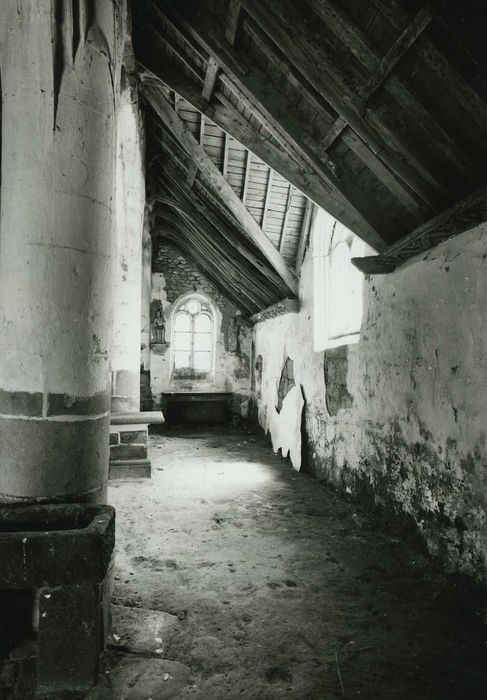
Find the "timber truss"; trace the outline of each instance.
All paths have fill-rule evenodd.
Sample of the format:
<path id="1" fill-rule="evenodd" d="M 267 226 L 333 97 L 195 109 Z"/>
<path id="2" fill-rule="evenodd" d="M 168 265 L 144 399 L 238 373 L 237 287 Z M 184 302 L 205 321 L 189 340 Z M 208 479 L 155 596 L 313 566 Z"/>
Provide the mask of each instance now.
<path id="1" fill-rule="evenodd" d="M 197 260 L 201 267 L 253 313 L 297 291 L 293 269 L 299 269 L 311 217 L 307 199 L 322 207 L 368 243 L 379 255 L 355 260 L 358 267 L 368 273 L 388 272 L 410 257 L 486 219 L 487 147 L 487 70 L 483 48 L 486 13 L 479 0 L 465 4 L 446 1 L 354 0 L 153 0 L 145 3 L 136 18 L 135 35 L 141 85 L 148 105 L 148 155 L 154 177 L 161 229 Z M 211 152 L 212 144 L 197 135 L 209 124 L 213 140 L 221 134 L 221 157 Z M 260 191 L 260 208 L 248 200 L 252 157 L 258 166 L 252 188 Z M 239 150 L 248 163 L 229 168 L 229 152 Z M 273 182 L 278 181 L 273 207 Z M 188 115 L 199 114 L 199 123 Z"/>

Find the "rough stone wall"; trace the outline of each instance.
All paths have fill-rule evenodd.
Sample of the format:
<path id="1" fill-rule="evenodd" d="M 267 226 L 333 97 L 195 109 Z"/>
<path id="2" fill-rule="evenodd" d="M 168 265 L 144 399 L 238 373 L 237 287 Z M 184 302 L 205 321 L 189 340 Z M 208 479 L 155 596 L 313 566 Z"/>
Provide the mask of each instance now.
<path id="1" fill-rule="evenodd" d="M 232 304 L 173 246 L 165 245 L 160 248 L 158 256 L 153 265 L 151 312 L 153 316 L 158 308 L 162 309 L 165 322 L 165 346 L 151 344 L 151 379 L 152 393 L 157 403 L 162 391 L 229 391 L 248 396 L 250 389 L 251 328 L 247 321 L 242 318 L 236 307 Z M 204 295 L 211 301 L 216 311 L 216 357 L 214 378 L 208 381 L 186 380 L 174 380 L 171 376 L 171 318 L 175 303 L 183 296 L 191 292 Z M 246 412 L 246 407 L 242 406 L 242 412 Z"/>
<path id="2" fill-rule="evenodd" d="M 357 497 L 366 496 L 416 524 L 433 554 L 438 555 L 449 569 L 465 572 L 479 579 L 487 579 L 487 541 L 486 446 L 487 392 L 486 379 L 487 351 L 487 228 L 486 224 L 441 245 L 389 275 L 364 278 L 361 342 L 330 352 L 313 352 L 312 335 L 313 329 L 311 256 L 307 254 L 301 275 L 300 314 L 288 314 L 256 325 L 254 358 L 262 358 L 260 399 L 257 376 L 254 382 L 259 421 L 266 431 L 273 422 L 283 364 L 288 357 L 294 361 L 294 381 L 302 388 L 305 401 L 303 420 L 303 464 L 318 477 Z M 290 433 L 295 430 L 302 417 L 296 413 L 288 417 Z"/>

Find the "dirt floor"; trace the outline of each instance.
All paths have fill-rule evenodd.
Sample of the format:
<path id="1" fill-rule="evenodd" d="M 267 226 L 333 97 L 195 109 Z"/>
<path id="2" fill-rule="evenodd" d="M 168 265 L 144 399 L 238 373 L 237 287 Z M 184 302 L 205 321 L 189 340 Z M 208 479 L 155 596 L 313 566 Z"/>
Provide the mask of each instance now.
<path id="1" fill-rule="evenodd" d="M 441 574 L 424 554 L 404 544 L 396 534 L 390 534 L 374 515 L 363 512 L 309 477 L 296 473 L 286 461 L 274 455 L 264 437 L 237 430 L 227 432 L 152 436 L 153 479 L 145 481 L 112 483 L 109 499 L 117 510 L 117 560 L 114 602 L 116 612 L 132 614 L 142 640 L 139 646 L 121 640 L 115 629 L 106 681 L 92 697 L 139 700 L 244 698 L 257 700 L 353 698 L 399 700 L 485 700 L 487 696 L 487 656 L 486 609 L 468 587 Z"/>

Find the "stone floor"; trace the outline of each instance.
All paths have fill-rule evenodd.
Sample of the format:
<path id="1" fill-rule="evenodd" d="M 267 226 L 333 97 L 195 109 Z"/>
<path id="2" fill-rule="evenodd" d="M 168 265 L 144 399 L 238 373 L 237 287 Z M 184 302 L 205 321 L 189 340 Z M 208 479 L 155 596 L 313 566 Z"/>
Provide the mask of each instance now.
<path id="1" fill-rule="evenodd" d="M 365 513 L 313 480 L 294 471 L 288 463 L 272 453 L 264 437 L 240 431 L 152 436 L 153 479 L 149 481 L 113 483 L 109 500 L 117 508 L 117 562 L 115 588 L 115 623 L 105 680 L 89 699 L 154 700 L 176 699 L 215 700 L 222 698 L 257 700 L 354 698 L 398 700 L 485 700 L 487 696 L 487 643 L 485 602 L 465 584 L 442 575 L 423 553 L 405 544 L 372 514 Z"/>

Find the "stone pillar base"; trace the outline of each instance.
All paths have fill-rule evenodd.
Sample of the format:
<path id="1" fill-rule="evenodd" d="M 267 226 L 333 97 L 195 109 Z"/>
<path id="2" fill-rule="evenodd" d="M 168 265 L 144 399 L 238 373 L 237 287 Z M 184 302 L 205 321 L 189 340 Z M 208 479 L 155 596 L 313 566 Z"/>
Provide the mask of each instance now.
<path id="1" fill-rule="evenodd" d="M 148 428 L 147 424 L 110 425 L 110 449 L 109 472 L 109 480 L 141 478 L 151 478 L 151 463 L 148 457 Z"/>

